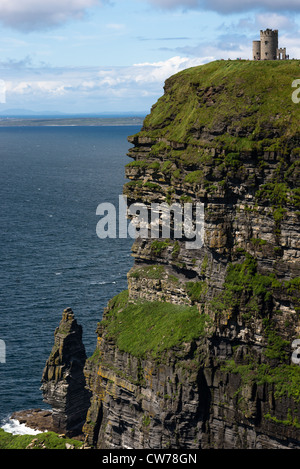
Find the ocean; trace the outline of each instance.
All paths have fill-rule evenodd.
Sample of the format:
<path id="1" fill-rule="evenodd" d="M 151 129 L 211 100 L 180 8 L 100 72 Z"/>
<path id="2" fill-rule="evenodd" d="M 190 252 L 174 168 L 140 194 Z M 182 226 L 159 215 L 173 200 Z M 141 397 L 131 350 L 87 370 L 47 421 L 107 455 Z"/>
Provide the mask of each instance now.
<path id="1" fill-rule="evenodd" d="M 43 369 L 54 343 L 54 332 L 60 321 L 64 308 L 71 307 L 79 324 L 83 326 L 83 340 L 88 356 L 92 355 L 96 345 L 96 328 L 109 299 L 127 287 L 127 273 L 133 264 L 131 253 L 132 239 L 100 239 L 96 233 L 96 225 L 99 220 L 96 211 L 98 204 L 108 202 L 118 206 L 123 185 L 126 181 L 124 166 L 132 160 L 126 155 L 130 146 L 126 137 L 140 131 L 140 126 L 58 127 L 23 127 L 0 128 L 0 338 L 2 349 L 2 359 L 0 363 L 0 426 L 20 434 L 25 430 L 8 420 L 13 411 L 36 408 L 49 408 L 43 401 L 40 386 Z"/>

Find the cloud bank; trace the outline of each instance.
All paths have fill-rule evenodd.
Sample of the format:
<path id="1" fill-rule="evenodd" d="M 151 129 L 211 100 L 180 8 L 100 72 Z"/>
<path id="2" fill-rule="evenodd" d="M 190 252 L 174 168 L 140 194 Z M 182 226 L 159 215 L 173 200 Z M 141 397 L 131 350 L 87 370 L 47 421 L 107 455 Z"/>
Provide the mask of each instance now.
<path id="1" fill-rule="evenodd" d="M 23 0 L 0 0 L 0 22 L 5 26 L 24 31 L 40 30 L 49 28 L 59 26 L 72 19 L 82 19 L 85 15 L 88 9 L 102 3 L 101 1 L 96 0 Z"/>
<path id="2" fill-rule="evenodd" d="M 6 67 L 2 74 L 6 84 L 7 105 L 27 108 L 42 109 L 55 109 L 66 112 L 81 112 L 122 111 L 127 109 L 146 110 L 162 95 L 164 80 L 170 76 L 184 69 L 204 63 L 201 59 L 176 56 L 164 61 L 139 63 L 125 67 L 109 67 L 105 68 L 91 67 L 53 68 L 49 67 L 37 68 L 31 66 L 30 58 L 18 63 L 8 62 L 1 65 Z M 23 69 L 21 74 L 20 71 L 23 62 Z"/>
<path id="3" fill-rule="evenodd" d="M 201 8 L 201 9 L 214 11 L 222 14 L 226 14 L 239 12 L 252 11 L 256 9 L 272 11 L 300 12 L 300 4 L 299 0 L 221 0 L 146 0 L 152 5 L 160 8 L 167 9 L 183 8 L 184 9 L 196 9 Z"/>
<path id="4" fill-rule="evenodd" d="M 60 26 L 71 20 L 82 20 L 87 14 L 91 8 L 107 4 L 113 5 L 110 0 L 4 0 L 0 0 L 0 21 L 3 25 L 20 31 L 27 32 L 47 29 Z M 198 9 L 209 11 L 214 11 L 221 14 L 226 14 L 258 10 L 260 11 L 281 12 L 285 14 L 291 12 L 295 13 L 300 12 L 300 0 L 188 0 L 141 0 L 157 8 L 167 10 L 180 8 L 186 10 Z M 118 27 L 120 26 L 112 23 L 111 27 Z M 115 0 L 115 3 L 122 2 L 125 0 Z"/>

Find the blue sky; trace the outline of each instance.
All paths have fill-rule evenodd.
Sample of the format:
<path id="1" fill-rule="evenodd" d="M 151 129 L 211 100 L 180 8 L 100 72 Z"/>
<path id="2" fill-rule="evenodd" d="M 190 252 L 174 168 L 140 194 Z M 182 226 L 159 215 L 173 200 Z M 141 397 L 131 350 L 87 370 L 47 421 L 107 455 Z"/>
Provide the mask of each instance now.
<path id="1" fill-rule="evenodd" d="M 162 93 L 165 79 L 183 69 L 219 59 L 251 58 L 252 40 L 258 39 L 260 29 L 270 28 L 279 29 L 280 46 L 286 46 L 291 58 L 300 58 L 300 0 L 294 0 L 131 0 L 69 0 L 0 0 L 0 83 L 5 90 L 0 103 L 0 113 L 6 109 L 27 109 L 38 112 L 61 112 L 69 114 L 117 113 L 122 112 L 147 113 Z"/>

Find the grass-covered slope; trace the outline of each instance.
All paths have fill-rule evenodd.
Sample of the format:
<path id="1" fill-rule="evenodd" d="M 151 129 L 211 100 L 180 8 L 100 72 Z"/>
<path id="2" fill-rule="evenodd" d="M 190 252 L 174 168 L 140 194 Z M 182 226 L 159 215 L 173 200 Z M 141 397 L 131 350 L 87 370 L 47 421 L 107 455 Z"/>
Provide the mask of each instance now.
<path id="1" fill-rule="evenodd" d="M 164 94 L 153 107 L 151 113 L 146 117 L 142 131 L 139 136 L 146 135 L 150 137 L 164 136 L 168 141 L 190 143 L 224 147 L 233 150 L 247 150 L 271 146 L 275 149 L 283 145 L 285 147 L 290 140 L 299 139 L 299 118 L 300 104 L 293 102 L 292 95 L 295 90 L 292 86 L 293 81 L 300 78 L 300 60 L 266 61 L 262 62 L 246 61 L 218 61 L 185 70 L 173 76 L 166 81 Z"/>
<path id="2" fill-rule="evenodd" d="M 118 295 L 109 302 L 109 311 L 102 322 L 102 326 L 106 331 L 106 337 L 114 340 L 117 345 L 119 350 L 129 353 L 136 357 L 145 357 L 149 351 L 152 358 L 159 358 L 163 352 L 186 342 L 191 342 L 196 339 L 205 335 L 209 329 L 210 321 L 209 317 L 204 314 L 200 315 L 196 306 L 192 307 L 181 305 L 177 305 L 166 302 L 138 302 L 135 304 L 128 302 L 128 292 L 124 291 Z"/>
<path id="3" fill-rule="evenodd" d="M 80 449 L 83 445 L 82 441 L 77 440 L 63 437 L 58 437 L 60 436 L 53 432 L 47 432 L 38 434 L 34 436 L 32 435 L 14 435 L 4 431 L 3 429 L 0 429 L 0 450 L 7 449 L 52 449 Z"/>

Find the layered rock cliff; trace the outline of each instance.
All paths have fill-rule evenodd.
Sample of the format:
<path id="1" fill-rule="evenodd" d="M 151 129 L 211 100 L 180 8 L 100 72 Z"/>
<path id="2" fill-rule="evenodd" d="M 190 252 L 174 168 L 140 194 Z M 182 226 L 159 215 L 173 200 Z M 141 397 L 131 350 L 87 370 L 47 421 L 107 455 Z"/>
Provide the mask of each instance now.
<path id="1" fill-rule="evenodd" d="M 219 61 L 184 71 L 166 80 L 164 94 L 153 107 L 140 132 L 128 139 L 133 146 L 128 152 L 133 161 L 126 166 L 126 174 L 130 181 L 123 187 L 129 203 L 140 202 L 149 207 L 151 203 L 203 203 L 205 211 L 204 243 L 201 248 L 187 250 L 184 238 L 175 238 L 172 229 L 169 238 L 138 238 L 133 245 L 134 266 L 128 274 L 128 290 L 110 300 L 97 330 L 97 348 L 85 365 L 86 382 L 92 395 L 84 430 L 88 444 L 101 448 L 300 448 L 300 366 L 292 357 L 294 341 L 300 337 L 299 305 L 299 157 L 300 153 L 299 106 L 292 101 L 292 81 L 299 76 L 300 61 L 263 62 Z"/>

